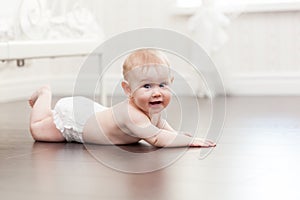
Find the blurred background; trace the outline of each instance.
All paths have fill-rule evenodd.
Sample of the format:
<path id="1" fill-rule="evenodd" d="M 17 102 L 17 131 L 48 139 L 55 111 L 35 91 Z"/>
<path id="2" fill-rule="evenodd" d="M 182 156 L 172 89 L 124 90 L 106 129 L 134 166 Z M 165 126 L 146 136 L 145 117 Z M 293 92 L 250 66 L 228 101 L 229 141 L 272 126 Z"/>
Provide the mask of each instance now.
<path id="1" fill-rule="evenodd" d="M 190 37 L 202 46 L 215 64 L 223 80 L 227 95 L 238 96 L 242 95 L 253 96 L 296 96 L 300 94 L 300 0 L 161 0 L 157 1 L 143 0 L 42 0 L 12 0 L 8 1 L 0 0 L 0 102 L 6 102 L 27 99 L 34 90 L 41 85 L 49 83 L 52 87 L 54 95 L 71 95 L 73 90 L 77 75 L 88 54 L 104 41 L 109 38 L 122 32 L 146 27 L 170 29 Z M 169 55 L 172 64 L 183 79 L 187 80 L 197 95 L 202 96 L 206 93 L 201 76 L 195 74 L 192 67 L 186 62 L 174 55 Z M 102 89 L 109 93 L 111 87 L 121 80 L 121 71 L 122 57 L 105 74 L 105 84 Z M 101 66 L 101 58 L 97 65 Z M 100 58 L 96 54 L 95 59 Z"/>

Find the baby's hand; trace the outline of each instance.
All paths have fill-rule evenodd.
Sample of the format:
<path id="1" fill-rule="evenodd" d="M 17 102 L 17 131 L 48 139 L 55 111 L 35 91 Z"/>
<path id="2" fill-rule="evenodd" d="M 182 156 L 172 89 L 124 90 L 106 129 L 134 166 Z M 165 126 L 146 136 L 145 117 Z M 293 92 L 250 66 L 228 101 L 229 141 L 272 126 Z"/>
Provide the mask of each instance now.
<path id="1" fill-rule="evenodd" d="M 195 138 L 194 140 L 190 145 L 190 147 L 204 147 L 206 148 L 211 147 L 215 147 L 216 145 L 216 143 L 210 140 L 203 139 L 199 138 Z"/>
<path id="2" fill-rule="evenodd" d="M 190 145 L 190 147 L 207 147 L 205 148 L 211 147 L 215 147 L 216 145 L 216 143 L 210 140 L 208 140 L 200 138 L 195 138 L 193 142 Z M 194 136 L 190 133 L 186 132 L 184 133 L 183 134 L 190 137 L 192 137 Z"/>

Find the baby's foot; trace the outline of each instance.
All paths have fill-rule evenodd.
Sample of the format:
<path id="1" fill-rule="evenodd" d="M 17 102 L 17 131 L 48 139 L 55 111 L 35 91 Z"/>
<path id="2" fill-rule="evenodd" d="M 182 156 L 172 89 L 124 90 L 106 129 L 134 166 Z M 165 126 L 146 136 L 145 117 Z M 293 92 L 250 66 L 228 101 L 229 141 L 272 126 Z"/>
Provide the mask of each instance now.
<path id="1" fill-rule="evenodd" d="M 43 86 L 33 93 L 28 101 L 30 106 L 33 107 L 36 101 L 41 94 L 46 91 L 50 91 L 50 86 L 46 85 L 44 86 Z"/>

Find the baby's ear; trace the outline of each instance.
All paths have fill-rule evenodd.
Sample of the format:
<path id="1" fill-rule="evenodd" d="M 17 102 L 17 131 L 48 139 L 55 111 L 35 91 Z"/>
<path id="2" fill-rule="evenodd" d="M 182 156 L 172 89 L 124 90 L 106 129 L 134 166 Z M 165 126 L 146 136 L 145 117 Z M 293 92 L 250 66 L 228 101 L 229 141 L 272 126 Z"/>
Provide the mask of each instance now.
<path id="1" fill-rule="evenodd" d="M 121 86 L 122 84 L 123 91 L 124 91 L 126 95 L 130 95 L 131 93 L 131 89 L 128 82 L 126 81 L 122 81 Z"/>
<path id="2" fill-rule="evenodd" d="M 171 82 L 172 84 L 174 80 L 174 76 L 172 76 L 171 78 Z"/>

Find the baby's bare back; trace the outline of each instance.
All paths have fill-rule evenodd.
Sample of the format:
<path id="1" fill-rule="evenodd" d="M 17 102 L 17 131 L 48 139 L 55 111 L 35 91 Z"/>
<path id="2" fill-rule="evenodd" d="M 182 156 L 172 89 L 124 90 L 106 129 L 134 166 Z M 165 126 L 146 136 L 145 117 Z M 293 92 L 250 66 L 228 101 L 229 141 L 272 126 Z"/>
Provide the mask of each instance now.
<path id="1" fill-rule="evenodd" d="M 102 144 L 127 144 L 139 142 L 140 138 L 135 137 L 127 133 L 126 134 L 124 129 L 123 131 L 121 126 L 116 123 L 112 108 L 109 108 L 109 109 L 99 112 L 89 118 L 86 123 L 84 127 L 83 134 L 83 139 L 85 143 Z"/>

